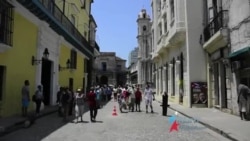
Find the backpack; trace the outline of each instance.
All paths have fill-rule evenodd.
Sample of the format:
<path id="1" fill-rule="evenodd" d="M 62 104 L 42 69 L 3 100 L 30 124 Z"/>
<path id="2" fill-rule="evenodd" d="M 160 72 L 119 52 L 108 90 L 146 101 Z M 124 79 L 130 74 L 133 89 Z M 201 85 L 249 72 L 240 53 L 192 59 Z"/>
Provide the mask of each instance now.
<path id="1" fill-rule="evenodd" d="M 35 93 L 32 97 L 32 101 L 35 102 L 36 102 L 36 95 Z"/>

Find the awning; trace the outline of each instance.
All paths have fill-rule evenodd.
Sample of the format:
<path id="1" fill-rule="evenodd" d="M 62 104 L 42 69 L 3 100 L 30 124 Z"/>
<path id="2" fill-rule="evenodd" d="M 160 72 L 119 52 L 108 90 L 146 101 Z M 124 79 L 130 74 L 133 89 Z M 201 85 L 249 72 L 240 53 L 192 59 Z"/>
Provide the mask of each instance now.
<path id="1" fill-rule="evenodd" d="M 246 53 L 250 51 L 250 47 L 249 46 L 244 48 L 229 54 L 229 56 L 227 57 L 231 58 L 235 57 L 244 53 Z"/>

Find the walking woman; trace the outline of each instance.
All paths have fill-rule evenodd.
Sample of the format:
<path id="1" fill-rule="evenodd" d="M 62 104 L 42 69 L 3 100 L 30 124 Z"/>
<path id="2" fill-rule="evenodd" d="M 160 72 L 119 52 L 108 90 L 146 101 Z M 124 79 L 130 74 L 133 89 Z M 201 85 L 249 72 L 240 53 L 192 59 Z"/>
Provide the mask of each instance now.
<path id="1" fill-rule="evenodd" d="M 82 115 L 83 117 L 84 109 L 84 101 L 85 97 L 82 90 L 81 89 L 77 89 L 77 91 L 75 97 L 75 116 L 76 118 L 75 123 L 78 123 L 79 116 L 81 120 L 81 122 L 83 122 Z"/>
<path id="2" fill-rule="evenodd" d="M 43 100 L 43 97 L 42 88 L 40 84 L 37 88 L 38 88 L 35 93 L 36 101 L 35 100 L 36 104 L 36 114 L 38 115 L 40 112 L 41 105 Z"/>
<path id="3" fill-rule="evenodd" d="M 94 92 L 94 89 L 93 86 L 87 96 L 89 106 L 90 114 L 90 118 L 91 122 L 95 122 L 96 121 L 97 111 L 98 113 L 98 108 L 95 106 L 97 105 L 96 100 L 96 96 Z"/>

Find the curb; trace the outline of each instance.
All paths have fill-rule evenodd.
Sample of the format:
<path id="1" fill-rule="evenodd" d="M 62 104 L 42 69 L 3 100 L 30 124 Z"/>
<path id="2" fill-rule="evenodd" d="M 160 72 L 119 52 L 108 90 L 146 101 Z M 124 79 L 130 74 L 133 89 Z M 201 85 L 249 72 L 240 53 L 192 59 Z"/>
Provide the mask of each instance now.
<path id="1" fill-rule="evenodd" d="M 27 128 L 31 126 L 35 121 L 36 120 L 43 117 L 54 113 L 57 112 L 57 109 L 53 110 L 51 110 L 43 113 L 40 115 L 36 117 L 35 118 L 33 114 L 29 117 L 20 121 L 14 123 L 10 125 L 5 127 L 1 127 L 0 133 L 0 137 L 1 137 L 10 133 L 14 131 L 16 131 L 23 128 Z"/>
<path id="2" fill-rule="evenodd" d="M 213 131 L 225 137 L 226 138 L 231 140 L 232 141 L 238 141 L 238 140 L 226 133 L 222 130 L 208 124 L 199 120 L 196 120 L 197 122 L 203 125 Z M 168 106 L 168 108 L 174 111 L 176 111 L 184 116 L 188 118 L 193 119 L 194 117 L 188 115 L 182 112 L 179 112 L 181 111 L 174 109 L 176 108 L 174 108 L 170 106 L 172 105 Z M 161 104 L 162 102 L 158 100 L 156 101 Z"/>

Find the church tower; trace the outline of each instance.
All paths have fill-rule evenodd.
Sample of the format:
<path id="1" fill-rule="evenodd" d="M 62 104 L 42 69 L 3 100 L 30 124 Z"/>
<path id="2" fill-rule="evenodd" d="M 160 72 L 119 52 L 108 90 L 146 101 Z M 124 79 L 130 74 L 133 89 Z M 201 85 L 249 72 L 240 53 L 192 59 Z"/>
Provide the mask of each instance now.
<path id="1" fill-rule="evenodd" d="M 138 53 L 138 81 L 137 81 L 141 86 L 145 86 L 145 84 L 149 82 L 151 83 L 152 81 L 152 68 L 151 57 L 152 47 L 151 28 L 152 25 L 150 17 L 147 13 L 146 9 L 142 9 L 139 14 L 137 19 L 138 33 L 137 38 L 139 50 Z"/>

